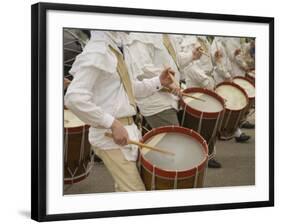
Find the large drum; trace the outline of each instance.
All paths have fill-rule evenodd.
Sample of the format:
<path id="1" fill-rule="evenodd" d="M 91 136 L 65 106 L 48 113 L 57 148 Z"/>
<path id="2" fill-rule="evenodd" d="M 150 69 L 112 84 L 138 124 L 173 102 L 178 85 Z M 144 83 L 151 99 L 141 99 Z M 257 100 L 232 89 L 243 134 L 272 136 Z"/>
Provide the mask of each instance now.
<path id="1" fill-rule="evenodd" d="M 217 85 L 215 90 L 221 97 L 225 99 L 225 111 L 219 132 L 220 138 L 226 140 L 230 139 L 234 137 L 234 134 L 244 117 L 248 107 L 249 101 L 247 94 L 240 86 L 232 82 L 223 82 Z"/>
<path id="2" fill-rule="evenodd" d="M 224 110 L 224 101 L 222 97 L 221 97 L 213 91 L 207 89 L 199 88 L 188 88 L 183 92 L 202 100 L 195 99 L 188 97 L 184 97 L 180 100 L 180 104 L 183 109 L 182 113 L 180 117 L 181 125 L 188 128 L 192 129 L 196 131 L 207 141 L 209 148 L 209 155 L 211 159 L 214 153 L 214 148 L 217 137 L 219 125 L 222 119 Z"/>
<path id="3" fill-rule="evenodd" d="M 248 113 L 250 109 L 254 106 L 255 102 L 255 86 L 252 81 L 247 78 L 240 76 L 238 76 L 234 78 L 233 81 L 235 83 L 245 90 L 249 99 L 249 101 L 248 108 L 246 113 Z"/>
<path id="4" fill-rule="evenodd" d="M 88 136 L 89 126 L 84 124 L 81 120 L 74 115 L 70 110 L 64 108 L 64 184 L 70 184 L 75 183 L 80 181 L 87 177 L 91 170 L 92 166 L 93 155 L 91 150 L 91 146 L 88 140 Z"/>
<path id="5" fill-rule="evenodd" d="M 174 155 L 162 153 L 146 149 L 141 150 L 139 161 L 140 174 L 147 190 L 181 189 L 188 188 L 203 187 L 205 170 L 208 159 L 208 146 L 205 140 L 196 132 L 190 129 L 174 126 L 167 126 L 153 129 L 143 137 L 143 142 L 149 145 L 157 147 L 174 153 Z"/>

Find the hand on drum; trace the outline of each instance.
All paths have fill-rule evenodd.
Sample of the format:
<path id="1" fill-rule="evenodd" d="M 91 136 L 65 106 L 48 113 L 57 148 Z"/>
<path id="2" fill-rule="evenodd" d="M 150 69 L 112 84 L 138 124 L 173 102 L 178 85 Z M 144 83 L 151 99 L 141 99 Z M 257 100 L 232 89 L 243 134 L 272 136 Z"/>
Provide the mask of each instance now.
<path id="1" fill-rule="evenodd" d="M 119 145 L 123 146 L 128 144 L 129 137 L 128 134 L 127 130 L 126 130 L 121 122 L 115 119 L 111 127 L 113 138 L 114 142 Z"/>
<path id="2" fill-rule="evenodd" d="M 160 77 L 160 81 L 162 86 L 169 87 L 169 85 L 173 83 L 173 81 L 171 77 L 170 76 L 170 75 L 175 76 L 175 72 L 170 68 L 172 67 L 168 67 L 164 69 L 161 73 Z"/>

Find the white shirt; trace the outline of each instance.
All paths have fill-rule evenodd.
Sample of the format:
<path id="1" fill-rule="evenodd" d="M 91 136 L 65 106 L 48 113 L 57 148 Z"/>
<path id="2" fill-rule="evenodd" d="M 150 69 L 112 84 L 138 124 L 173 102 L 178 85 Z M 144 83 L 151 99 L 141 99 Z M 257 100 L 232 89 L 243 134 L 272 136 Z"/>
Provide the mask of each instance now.
<path id="1" fill-rule="evenodd" d="M 186 83 L 187 88 L 194 87 L 200 87 L 204 88 L 213 89 L 214 88 L 213 69 L 211 58 L 203 54 L 200 58 L 200 59 L 194 61 L 184 68 L 183 73 Z M 196 36 L 185 35 L 184 40 L 182 44 L 186 45 L 184 49 L 192 53 L 193 50 L 198 47 L 202 45 L 198 42 L 198 37 Z M 200 37 L 205 43 L 207 52 L 206 53 L 210 55 L 210 48 L 209 43 L 205 37 Z"/>
<path id="2" fill-rule="evenodd" d="M 96 31 L 80 55 L 78 55 L 70 71 L 74 78 L 68 88 L 65 98 L 65 105 L 78 117 L 87 124 L 91 125 L 89 133 L 89 141 L 94 146 L 106 150 L 120 147 L 124 155 L 127 160 L 136 160 L 137 156 L 137 147 L 130 145 L 123 147 L 116 145 L 112 139 L 104 136 L 104 132 L 111 132 L 110 128 L 115 118 L 118 118 L 135 115 L 136 113 L 134 107 L 130 105 L 129 100 L 123 85 L 117 72 L 117 60 L 115 56 L 108 46 L 109 44 L 119 51 L 113 39 L 112 35 L 116 35 L 116 33 Z M 135 96 L 147 97 L 160 89 L 161 85 L 159 77 L 149 80 L 144 80 L 143 82 L 133 81 L 133 89 Z M 128 132 L 130 139 L 135 140 L 139 140 L 140 134 L 135 124 L 129 126 L 125 126 Z"/>
<path id="3" fill-rule="evenodd" d="M 231 63 L 231 74 L 233 77 L 238 76 L 245 76 L 245 71 L 240 67 L 242 66 L 246 66 L 246 64 L 244 61 L 242 54 L 242 52 L 238 55 L 235 56 L 235 50 L 237 49 L 241 49 L 242 47 L 241 48 L 240 38 L 232 38 L 227 37 L 223 38 L 224 42 L 223 41 L 225 49 Z"/>
<path id="4" fill-rule="evenodd" d="M 176 54 L 177 64 L 181 73 L 183 72 L 183 70 L 193 62 L 193 54 L 192 52 L 193 48 L 189 48 L 189 46 L 185 41 L 185 39 L 183 35 L 168 35 Z"/>
<path id="5" fill-rule="evenodd" d="M 226 50 L 223 44 L 223 38 L 219 37 L 215 37 L 212 43 L 211 48 L 211 54 L 213 62 L 214 66 L 215 64 L 215 69 L 214 77 L 216 84 L 218 84 L 222 82 L 226 79 L 232 78 L 231 77 L 231 71 L 232 71 L 231 67 L 231 63 L 226 52 Z M 215 54 L 218 50 L 222 53 L 222 57 L 219 62 L 215 59 Z"/>
<path id="6" fill-rule="evenodd" d="M 175 63 L 172 58 L 163 44 L 162 35 L 160 34 L 129 33 L 130 40 L 124 49 L 125 60 L 129 71 L 134 80 L 151 79 L 159 76 L 164 68 L 164 66 L 169 66 L 176 72 L 175 77 L 179 81 L 180 76 Z M 138 96 L 136 94 L 136 101 L 142 115 L 145 116 L 150 116 L 171 108 L 178 109 L 178 98 L 170 93 L 156 92 L 148 97 Z"/>

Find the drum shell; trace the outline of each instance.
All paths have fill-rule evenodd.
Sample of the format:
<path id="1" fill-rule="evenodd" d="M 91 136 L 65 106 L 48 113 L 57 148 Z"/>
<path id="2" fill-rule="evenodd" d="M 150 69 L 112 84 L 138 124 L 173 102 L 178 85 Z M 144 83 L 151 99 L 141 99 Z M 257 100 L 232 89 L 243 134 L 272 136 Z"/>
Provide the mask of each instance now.
<path id="1" fill-rule="evenodd" d="M 167 178 L 155 175 L 155 190 L 163 190 L 174 189 L 175 182 L 175 178 Z M 151 186 L 153 174 L 142 165 L 141 164 L 140 170 L 140 174 L 145 186 L 146 190 L 149 190 L 153 187 Z M 194 188 L 195 176 L 191 176 L 191 177 L 182 178 L 178 178 L 177 181 L 177 189 L 179 189 Z M 204 179 L 205 169 L 200 172 L 199 172 L 197 180 L 196 187 L 199 188 L 203 187 L 204 181 Z"/>
<path id="2" fill-rule="evenodd" d="M 91 146 L 88 140 L 89 125 L 79 127 L 71 128 L 64 128 L 64 183 L 69 184 L 78 182 L 82 180 L 88 176 L 91 170 L 91 163 L 93 155 L 91 150 Z M 84 131 L 84 137 L 82 136 Z"/>
<path id="3" fill-rule="evenodd" d="M 184 110 L 180 110 L 178 114 L 179 120 L 182 124 L 182 126 L 188 128 L 192 129 L 200 134 L 207 142 L 208 143 L 209 155 L 212 155 L 214 151 L 214 147 L 216 142 L 217 136 L 219 130 L 218 129 L 222 120 L 224 108 L 224 100 L 217 94 L 213 91 L 207 89 L 199 88 L 189 88 L 183 91 L 186 93 L 190 93 L 199 92 L 207 94 L 212 96 L 218 100 L 221 104 L 223 108 L 223 110 L 219 112 L 208 113 L 200 111 L 195 110 L 191 108 L 181 99 L 180 102 L 181 106 Z M 198 130 L 199 128 L 201 113 L 203 113 L 202 116 L 201 126 L 200 130 Z M 219 119 L 218 121 L 216 120 Z"/>
<path id="4" fill-rule="evenodd" d="M 219 132 L 219 136 L 223 139 L 230 139 L 234 137 L 234 134 L 238 127 L 239 127 L 245 116 L 245 114 L 247 107 L 245 109 L 238 111 L 234 111 L 226 109 L 224 115 Z"/>
<path id="5" fill-rule="evenodd" d="M 220 126 L 219 133 L 220 138 L 228 140 L 234 137 L 234 134 L 237 129 L 245 118 L 245 112 L 246 114 L 248 107 L 249 109 L 249 99 L 245 90 L 235 83 L 226 81 L 217 85 L 216 88 L 217 88 L 222 85 L 230 85 L 235 87 L 241 91 L 245 97 L 247 101 L 247 102 L 246 106 L 240 109 L 235 110 L 231 110 L 227 108 L 225 108 L 225 110 L 223 118 Z"/>
<path id="6" fill-rule="evenodd" d="M 156 128 L 146 134 L 143 138 L 143 142 L 152 137 L 156 134 L 167 132 L 171 132 L 184 133 L 190 136 L 194 136 L 200 142 L 205 153 L 205 159 L 198 165 L 197 169 L 193 168 L 189 170 L 179 171 L 177 173 L 174 171 L 168 171 L 155 167 L 140 154 L 139 159 L 139 167 L 140 175 L 142 179 L 147 191 L 152 189 L 153 168 L 155 172 L 154 185 L 154 190 L 160 190 L 175 189 L 175 181 L 176 183 L 176 189 L 180 189 L 198 187 L 203 187 L 205 170 L 207 164 L 208 156 L 207 157 L 208 151 L 208 146 L 205 140 L 197 133 L 190 129 L 180 127 L 172 126 L 166 126 L 164 127 Z M 197 178 L 195 177 L 197 173 Z"/>
<path id="7" fill-rule="evenodd" d="M 210 118 L 202 118 L 201 125 L 201 129 L 199 133 L 198 129 L 200 121 L 200 117 L 198 117 L 187 112 L 185 112 L 185 117 L 183 118 L 183 110 L 182 110 L 180 111 L 179 112 L 179 119 L 181 122 L 184 118 L 182 125 L 184 127 L 192 129 L 198 132 L 207 142 L 209 151 L 209 155 L 212 155 L 214 151 L 214 147 L 216 142 L 218 131 L 219 124 L 220 124 L 222 120 L 222 116 L 219 118 L 214 119 Z M 212 137 L 217 121 L 217 119 L 219 119 L 217 127 L 217 130 L 215 131 L 215 135 Z"/>

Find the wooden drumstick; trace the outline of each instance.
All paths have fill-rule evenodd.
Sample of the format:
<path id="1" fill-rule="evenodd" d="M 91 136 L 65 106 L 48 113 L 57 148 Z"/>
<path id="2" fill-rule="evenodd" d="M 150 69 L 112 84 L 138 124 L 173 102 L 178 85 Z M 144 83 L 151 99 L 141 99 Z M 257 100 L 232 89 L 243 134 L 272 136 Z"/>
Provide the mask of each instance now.
<path id="1" fill-rule="evenodd" d="M 195 97 L 183 92 L 184 91 L 181 91 L 182 95 L 188 97 L 198 100 L 205 102 L 205 100 Z M 176 86 L 177 88 L 181 88 L 180 87 L 177 81 L 173 75 L 169 72 L 169 75 L 173 82 Z M 163 88 L 169 91 L 167 92 L 171 92 L 173 90 L 168 89 L 170 88 L 165 87 Z M 168 66 L 164 65 L 164 67 L 166 70 Z"/>
<path id="2" fill-rule="evenodd" d="M 175 153 L 164 150 L 156 147 L 150 146 L 146 144 L 145 144 L 135 141 L 129 139 L 128 142 L 128 144 L 132 144 L 137 145 L 142 148 L 145 148 L 155 151 L 162 153 L 171 155 L 175 155 Z M 112 133 L 105 132 L 107 133 L 103 134 L 107 137 L 113 138 L 113 137 Z"/>

